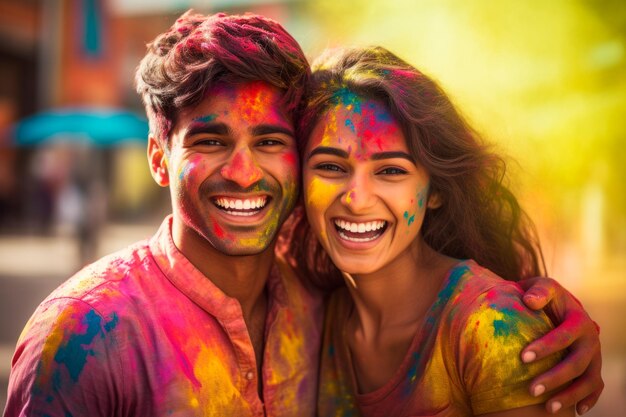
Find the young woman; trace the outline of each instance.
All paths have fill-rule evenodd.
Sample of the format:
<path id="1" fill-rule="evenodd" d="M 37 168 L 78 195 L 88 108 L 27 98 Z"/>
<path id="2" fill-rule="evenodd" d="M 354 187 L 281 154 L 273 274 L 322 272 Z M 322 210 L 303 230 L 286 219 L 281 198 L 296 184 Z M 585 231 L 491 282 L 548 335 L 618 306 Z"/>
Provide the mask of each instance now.
<path id="1" fill-rule="evenodd" d="M 521 299 L 522 290 L 512 281 L 542 273 L 542 258 L 531 224 L 503 180 L 505 166 L 461 117 L 443 91 L 428 77 L 383 48 L 336 50 L 321 57 L 314 65 L 313 86 L 301 125 L 300 137 L 307 138 L 302 148 L 304 198 L 308 221 L 299 223 L 294 236 L 296 258 L 306 253 L 309 264 L 316 266 L 318 276 L 342 277 L 346 284 L 334 292 L 328 303 L 322 358 L 318 411 L 320 416 L 468 416 L 477 415 L 510 416 L 549 415 L 543 404 L 550 393 L 533 397 L 528 392 L 530 381 L 560 360 L 555 355 L 527 365 L 518 358 L 523 347 L 549 330 L 551 323 L 543 313 L 528 311 Z M 332 262 L 320 251 L 306 251 L 313 240 L 306 237 L 312 231 Z M 574 415 L 573 408 L 550 410 L 560 415 Z"/>

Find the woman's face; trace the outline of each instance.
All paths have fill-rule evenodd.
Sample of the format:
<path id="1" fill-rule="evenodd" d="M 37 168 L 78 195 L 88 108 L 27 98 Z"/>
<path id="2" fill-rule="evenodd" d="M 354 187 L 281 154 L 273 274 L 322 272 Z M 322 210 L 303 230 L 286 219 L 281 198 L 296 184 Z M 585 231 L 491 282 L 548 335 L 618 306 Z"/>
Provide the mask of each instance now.
<path id="1" fill-rule="evenodd" d="M 341 95 L 337 95 L 336 103 L 322 116 L 312 132 L 304 154 L 303 167 L 304 194 L 308 218 L 312 228 L 338 268 L 351 274 L 367 274 L 377 271 L 403 256 L 408 255 L 410 246 L 417 241 L 427 206 L 434 207 L 436 203 L 432 198 L 429 202 L 429 176 L 424 168 L 415 164 L 409 152 L 401 127 L 381 102 L 360 97 L 346 90 Z"/>

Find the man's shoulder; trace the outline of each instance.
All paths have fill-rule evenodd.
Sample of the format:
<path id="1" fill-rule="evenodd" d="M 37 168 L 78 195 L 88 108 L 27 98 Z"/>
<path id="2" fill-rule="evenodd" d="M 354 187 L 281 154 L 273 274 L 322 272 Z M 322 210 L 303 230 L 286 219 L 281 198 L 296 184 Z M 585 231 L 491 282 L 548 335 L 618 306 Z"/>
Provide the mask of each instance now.
<path id="1" fill-rule="evenodd" d="M 119 282 L 150 271 L 156 267 L 152 258 L 149 245 L 149 240 L 142 240 L 134 243 L 123 249 L 105 256 L 94 262 L 84 267 L 67 280 L 51 293 L 44 302 L 60 298 L 84 299 L 95 292 L 102 291 L 118 286 Z"/>

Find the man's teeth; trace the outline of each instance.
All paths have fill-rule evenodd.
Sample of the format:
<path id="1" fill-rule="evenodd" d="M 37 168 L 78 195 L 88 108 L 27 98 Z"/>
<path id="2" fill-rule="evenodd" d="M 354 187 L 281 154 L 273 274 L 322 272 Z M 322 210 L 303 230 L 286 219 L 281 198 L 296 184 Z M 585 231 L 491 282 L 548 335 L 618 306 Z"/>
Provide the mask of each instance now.
<path id="1" fill-rule="evenodd" d="M 263 208 L 267 203 L 267 197 L 260 197 L 253 199 L 243 199 L 223 198 L 219 198 L 215 200 L 216 205 L 221 208 L 226 210 L 230 214 L 248 216 L 255 214 Z M 254 210 L 245 212 L 238 210 Z"/>
<path id="2" fill-rule="evenodd" d="M 348 231 L 352 233 L 364 233 L 381 229 L 385 226 L 386 222 L 384 221 L 374 221 L 362 223 L 348 222 L 341 220 L 335 220 L 335 225 L 341 229 Z"/>

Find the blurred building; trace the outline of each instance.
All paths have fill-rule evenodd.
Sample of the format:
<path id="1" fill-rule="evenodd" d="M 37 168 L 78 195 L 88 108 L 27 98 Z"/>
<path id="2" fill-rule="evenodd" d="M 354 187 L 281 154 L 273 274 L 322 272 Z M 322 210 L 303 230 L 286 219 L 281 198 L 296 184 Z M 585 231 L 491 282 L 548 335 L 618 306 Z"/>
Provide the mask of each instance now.
<path id="1" fill-rule="evenodd" d="M 64 108 L 122 109 L 144 115 L 144 110 L 133 86 L 135 68 L 145 53 L 147 43 L 173 23 L 176 17 L 189 8 L 205 13 L 223 11 L 234 13 L 255 12 L 292 24 L 290 31 L 297 32 L 304 22 L 300 1 L 278 0 L 273 1 L 237 0 L 229 1 L 111 0 L 0 0 L 0 129 L 3 133 L 0 140 L 0 228 L 41 232 L 59 219 L 59 199 L 64 187 L 64 183 L 74 170 L 65 174 L 56 172 L 66 168 L 58 155 L 64 151 L 57 150 L 47 152 L 42 145 L 34 148 L 16 147 L 7 128 L 17 121 L 43 110 Z M 150 180 L 145 157 L 145 145 L 135 142 L 96 150 L 89 157 L 97 159 L 105 186 L 108 218 L 138 220 L 152 213 L 161 214 L 168 209 L 167 195 Z M 42 184 L 37 178 L 42 175 L 55 177 L 51 184 Z M 53 162 L 41 169 L 41 161 Z M 53 168 L 54 161 L 59 161 L 60 168 Z M 71 164 L 76 158 L 66 155 Z"/>

